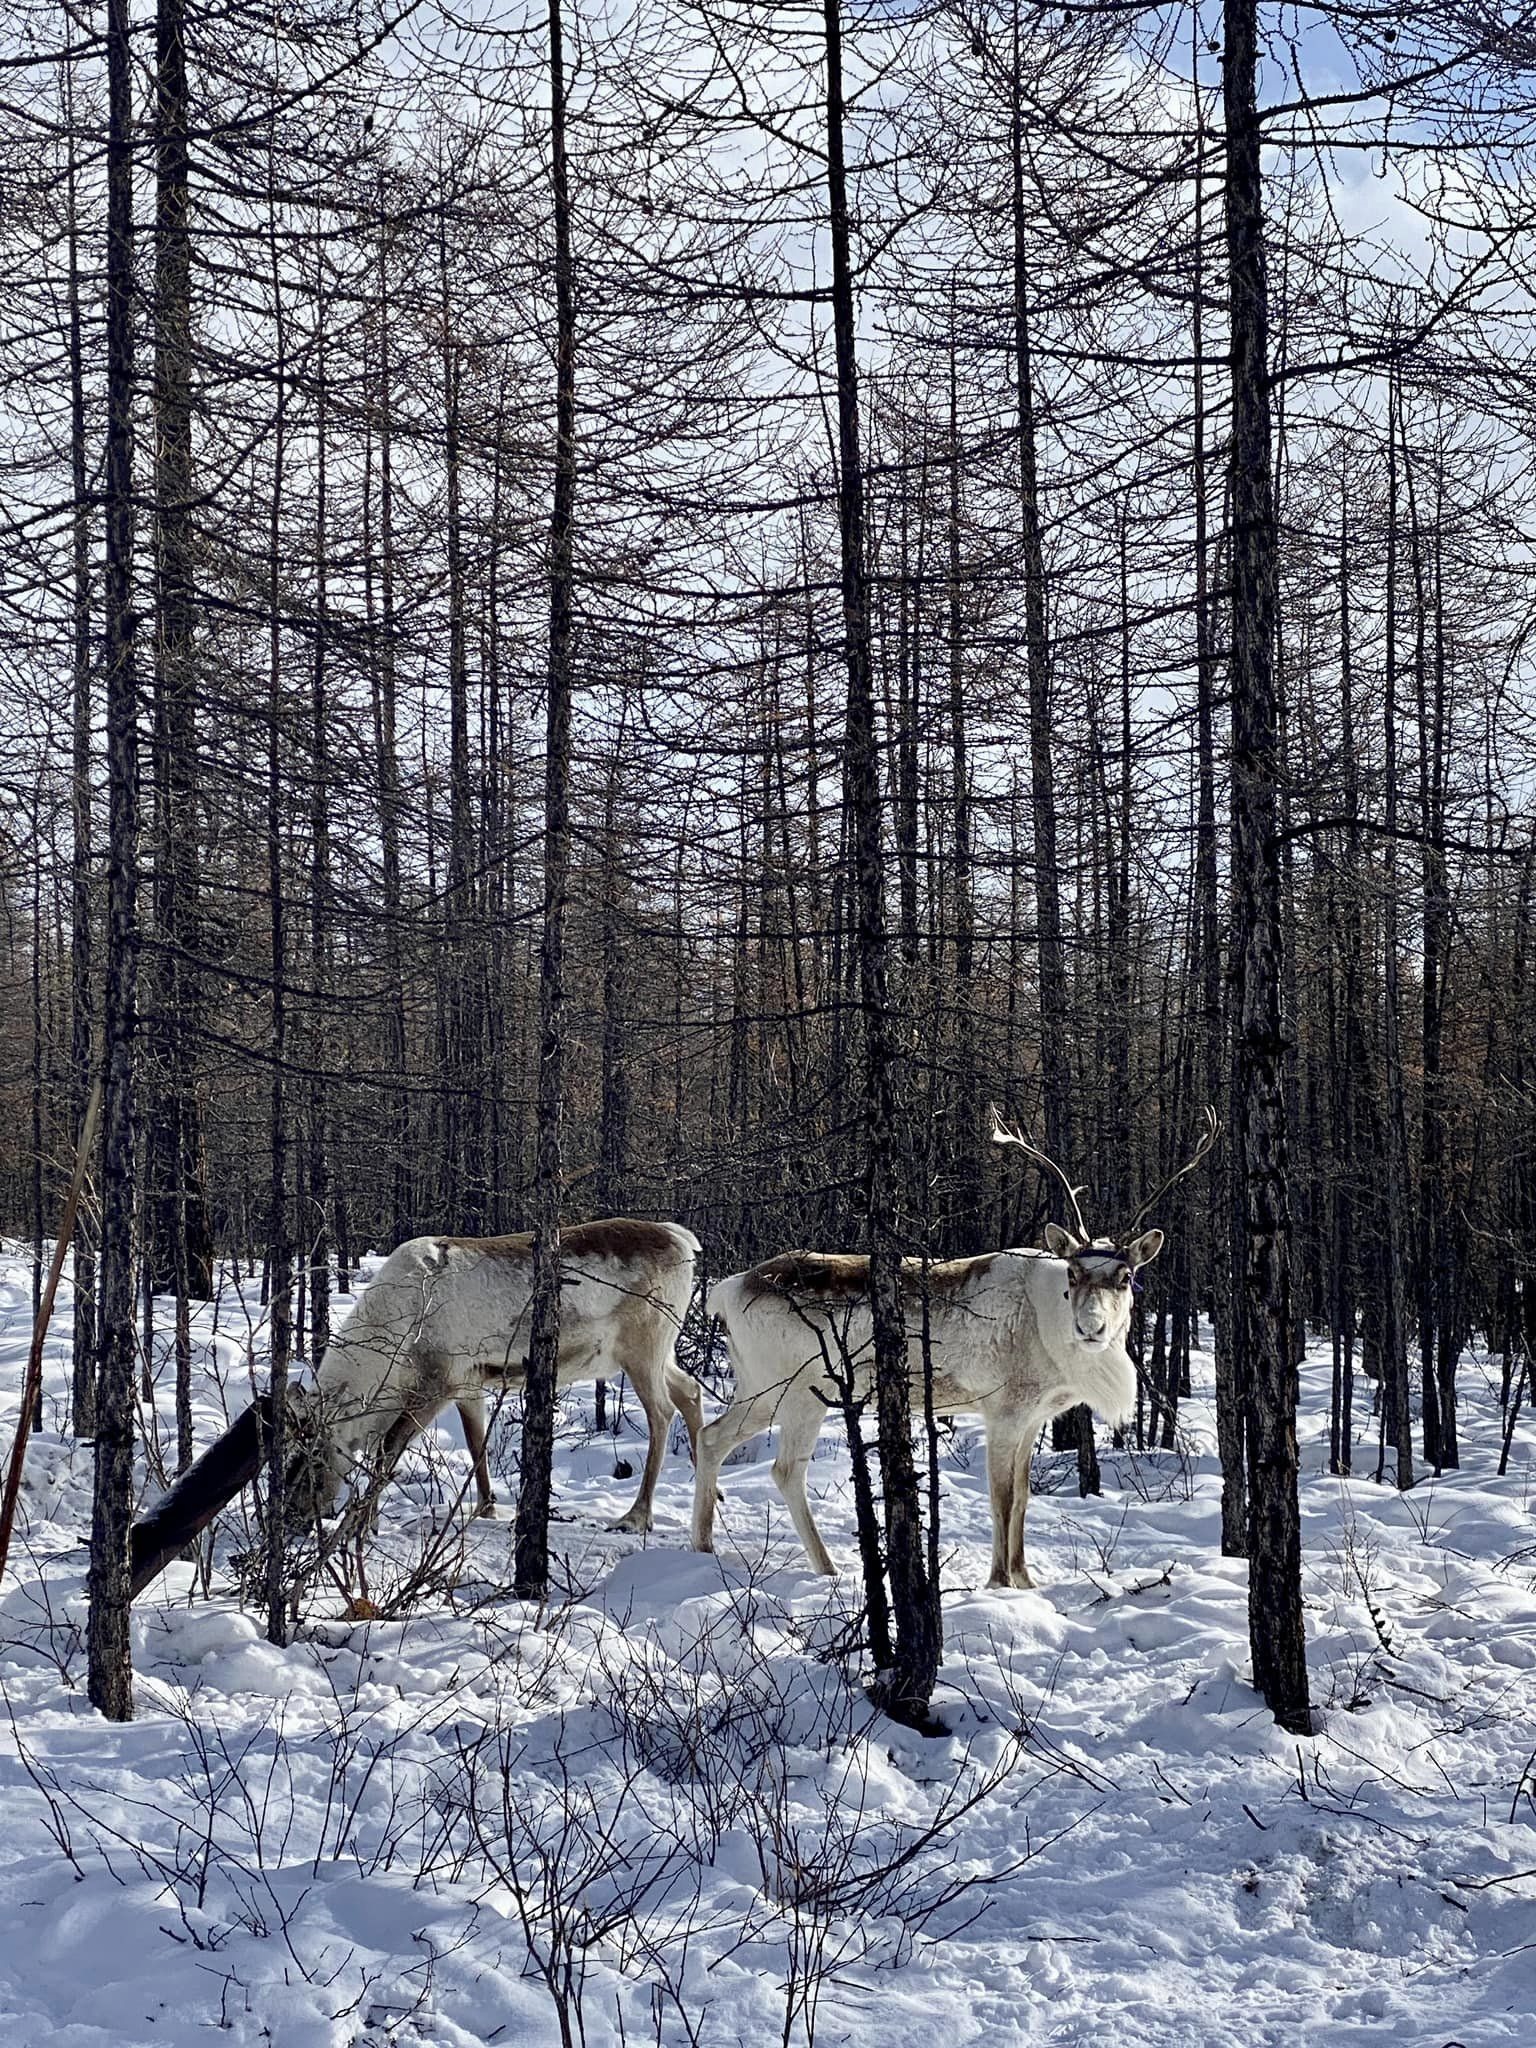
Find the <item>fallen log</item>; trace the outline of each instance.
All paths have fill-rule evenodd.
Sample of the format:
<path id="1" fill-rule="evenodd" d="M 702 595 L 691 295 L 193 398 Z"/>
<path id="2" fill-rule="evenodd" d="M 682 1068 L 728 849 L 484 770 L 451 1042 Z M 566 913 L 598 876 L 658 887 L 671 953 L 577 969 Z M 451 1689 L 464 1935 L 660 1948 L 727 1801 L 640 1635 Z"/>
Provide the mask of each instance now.
<path id="1" fill-rule="evenodd" d="M 270 1395 L 259 1395 L 131 1528 L 131 1598 L 136 1596 L 174 1560 L 242 1488 L 256 1478 L 265 1457 L 271 1422 Z"/>

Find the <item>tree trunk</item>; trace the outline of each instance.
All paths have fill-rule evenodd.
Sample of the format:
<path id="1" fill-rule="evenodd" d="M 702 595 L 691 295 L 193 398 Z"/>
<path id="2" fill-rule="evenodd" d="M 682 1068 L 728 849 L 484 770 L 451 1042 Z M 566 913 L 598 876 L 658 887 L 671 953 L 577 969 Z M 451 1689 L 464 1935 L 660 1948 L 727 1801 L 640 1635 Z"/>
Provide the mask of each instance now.
<path id="1" fill-rule="evenodd" d="M 176 1295 L 178 1381 L 188 1379 L 187 1300 L 212 1298 L 214 1256 L 201 1105 L 196 1082 L 195 1034 L 199 1003 L 197 978 L 199 869 L 196 754 L 197 747 L 192 426 L 193 422 L 189 128 L 185 0 L 158 0 L 156 24 L 156 183 L 154 329 L 156 612 L 155 662 L 156 804 L 155 1099 L 149 1133 L 145 1247 L 155 1293 Z M 190 1422 L 185 1394 L 177 1411 L 181 1450 L 190 1456 Z"/>
<path id="2" fill-rule="evenodd" d="M 618 810 L 628 703 L 623 707 L 608 772 L 605 805 L 601 891 L 602 1026 L 597 1190 L 599 1207 L 608 1214 L 621 1213 L 628 1201 L 627 1149 L 630 1095 L 628 1048 L 625 1043 L 625 930 L 621 904 L 624 884 Z"/>
<path id="3" fill-rule="evenodd" d="M 137 995 L 138 813 L 138 683 L 133 632 L 133 183 L 130 24 L 128 0 L 108 0 L 106 58 L 108 78 L 107 409 L 104 504 L 106 548 L 104 602 L 109 817 L 102 1199 L 101 1336 L 89 1578 L 88 1683 L 90 1701 L 111 1721 L 132 1718 L 133 1700 L 129 1623 L 135 1354 L 133 1232 L 136 1187 L 134 1074 Z"/>
<path id="4" fill-rule="evenodd" d="M 906 493 L 902 497 L 898 542 L 901 558 L 894 574 L 898 590 L 897 693 L 894 739 L 895 768 L 893 805 L 898 892 L 898 932 L 902 979 L 910 999 L 915 999 L 920 949 L 919 856 L 921 813 L 921 716 L 922 708 L 920 587 L 913 575 L 909 547 L 909 505 Z"/>
<path id="5" fill-rule="evenodd" d="M 1357 1171 L 1359 1072 L 1358 1047 L 1363 1044 L 1360 979 L 1359 780 L 1354 741 L 1353 684 L 1353 630 L 1350 606 L 1349 511 L 1347 488 L 1341 502 L 1340 555 L 1340 650 L 1341 754 L 1346 824 L 1337 889 L 1330 881 L 1331 944 L 1334 960 L 1342 966 L 1342 994 L 1336 1001 L 1330 993 L 1330 1019 L 1337 1019 L 1330 1063 L 1334 1159 L 1331 1180 L 1333 1217 L 1332 1268 L 1333 1383 L 1330 1416 L 1330 1471 L 1347 1475 L 1352 1471 L 1354 1354 L 1358 1294 L 1357 1209 L 1354 1178 Z"/>
<path id="6" fill-rule="evenodd" d="M 379 347 L 378 388 L 379 452 L 379 609 L 376 664 L 379 708 L 376 726 L 376 780 L 382 866 L 384 943 L 388 987 L 385 1015 L 385 1044 L 388 1072 L 401 1084 L 407 1072 L 401 834 L 403 804 L 397 743 L 396 606 L 392 395 L 389 308 L 388 240 L 382 236 L 378 262 Z M 410 1099 L 403 1086 L 396 1085 L 391 1101 L 390 1239 L 396 1245 L 410 1235 L 413 1213 L 410 1171 Z"/>
<path id="7" fill-rule="evenodd" d="M 576 446 L 575 323 L 569 196 L 567 183 L 565 82 L 561 0 L 549 0 L 552 168 L 556 291 L 556 448 L 550 536 L 550 623 L 547 685 L 543 895 L 531 1329 L 524 1398 L 520 1482 L 515 1534 L 514 1591 L 523 1599 L 543 1598 L 548 1584 L 548 1543 L 560 1312 L 561 1133 L 564 1039 L 563 943 L 569 880 L 569 798 Z"/>
<path id="8" fill-rule="evenodd" d="M 1273 495 L 1261 131 L 1256 102 L 1257 0 L 1225 0 L 1226 221 L 1230 287 L 1231 362 L 1233 869 L 1236 898 L 1237 1012 L 1233 1069 L 1233 1103 L 1243 1196 L 1243 1235 L 1233 1262 L 1241 1277 L 1242 1364 L 1249 1394 L 1250 1573 L 1249 1622 L 1255 1681 L 1282 1727 L 1297 1733 L 1311 1730 L 1302 1607 L 1296 1432 L 1297 1373 L 1293 1350 L 1285 1114 L 1280 871 L 1277 845 L 1279 724 L 1273 665 L 1278 535 Z"/>
<path id="9" fill-rule="evenodd" d="M 868 1242 L 878 1436 L 884 1495 L 886 1548 L 895 1636 L 889 1668 L 877 1673 L 877 1692 L 886 1712 L 913 1725 L 925 1725 L 942 1646 L 938 1588 L 928 1574 L 911 1431 L 911 1408 L 897 1238 L 898 1168 L 893 1046 L 887 982 L 887 944 L 879 770 L 864 541 L 864 490 L 860 446 L 854 299 L 845 162 L 840 0 L 824 0 L 827 113 L 827 158 L 837 382 L 839 521 L 844 652 L 848 681 L 845 754 L 863 1037 L 862 1133 L 866 1150 L 863 1195 Z"/>
<path id="10" fill-rule="evenodd" d="M 445 222 L 439 223 L 447 520 L 449 738 L 450 742 L 448 871 L 444 994 L 447 1071 L 445 1154 L 447 1210 L 458 1228 L 475 1235 L 484 1229 L 485 1201 L 482 1035 L 478 983 L 481 970 L 475 942 L 474 840 L 469 732 L 469 694 L 462 503 L 461 414 L 462 361 L 454 333 Z"/>
<path id="11" fill-rule="evenodd" d="M 984 1218 L 970 1195 L 982 1183 L 984 1144 L 976 1054 L 974 967 L 975 957 L 975 909 L 973 888 L 970 771 L 968 762 L 962 610 L 960 441 L 954 351 L 950 359 L 949 561 L 948 576 L 949 732 L 951 759 L 954 966 L 953 1001 L 955 1024 L 953 1107 L 954 1129 L 948 1147 L 959 1195 L 955 1251 L 975 1254 L 985 1248 Z"/>
<path id="12" fill-rule="evenodd" d="M 310 873 L 309 884 L 311 1022 L 309 1036 L 311 1075 L 307 1085 L 307 1203 L 300 1242 L 307 1255 L 311 1364 L 318 1368 L 330 1338 L 330 1267 L 332 1244 L 332 1184 L 329 1141 L 329 1107 L 325 1049 L 331 1038 L 325 1000 L 329 984 L 329 920 L 331 888 L 329 711 L 327 665 L 329 651 L 327 405 L 325 326 L 327 311 L 323 290 L 317 287 L 316 315 L 320 338 L 317 354 L 318 401 L 316 429 L 316 560 L 317 592 L 311 667 Z"/>
<path id="13" fill-rule="evenodd" d="M 1213 1107 L 1227 1103 L 1230 1076 L 1223 1002 L 1216 761 L 1217 640 L 1212 592 L 1204 359 L 1205 337 L 1205 107 L 1199 91 L 1197 57 L 1192 64 L 1197 115 L 1197 152 L 1194 176 L 1193 405 L 1193 484 L 1195 527 L 1197 706 L 1197 816 L 1194 882 L 1198 939 L 1203 1076 L 1206 1099 Z M 1206 1233 L 1209 1249 L 1207 1284 L 1212 1310 L 1217 1445 L 1222 1475 L 1221 1546 L 1224 1556 L 1243 1556 L 1247 1550 L 1247 1500 L 1244 1406 L 1238 1380 L 1230 1234 L 1220 1227 Z M 1231 1184 L 1235 1152 L 1229 1147 L 1226 1160 L 1217 1162 L 1223 1187 Z M 1191 35 L 1198 35 L 1199 22 L 1192 17 Z"/>
<path id="14" fill-rule="evenodd" d="M 1073 1125 L 1069 995 L 1063 944 L 1054 762 L 1051 745 L 1051 660 L 1046 601 L 1046 579 L 1038 488 L 1033 359 L 1030 332 L 1024 141 L 1023 51 L 1020 12 L 1015 4 L 1009 86 L 1013 319 L 1013 342 L 1019 411 L 1019 502 L 1028 685 L 1039 991 L 1039 1054 L 1046 1150 L 1069 1175 L 1072 1171 Z M 1091 1410 L 1079 1404 L 1052 1425 L 1055 1447 L 1077 1449 L 1081 1494 L 1100 1491 Z"/>
<path id="15" fill-rule="evenodd" d="M 1433 1117 L 1436 1131 L 1436 1221 L 1431 1306 L 1438 1323 L 1436 1369 L 1439 1385 L 1440 1468 L 1455 1469 L 1460 1463 L 1456 1376 L 1463 1333 L 1458 1287 L 1465 1265 L 1466 1227 L 1459 1205 L 1454 1222 L 1446 1214 L 1445 1158 L 1448 1147 L 1444 1061 L 1444 1027 L 1450 949 L 1454 933 L 1444 854 L 1436 850 L 1426 880 L 1426 1003 L 1425 1024 L 1426 1126 Z M 1439 839 L 1445 828 L 1449 706 L 1445 639 L 1444 506 L 1438 503 L 1434 534 L 1434 686 L 1427 831 Z M 1435 975 L 1428 973 L 1429 925 L 1435 925 Z M 1433 1025 L 1429 1015 L 1428 990 L 1434 988 Z"/>
<path id="16" fill-rule="evenodd" d="M 71 146 L 67 198 L 69 359 L 71 411 L 73 670 L 71 810 L 71 1083 L 74 1128 L 80 1129 L 95 1079 L 93 959 L 94 945 L 91 898 L 92 820 L 91 766 L 92 676 L 91 566 L 92 524 L 89 495 L 76 168 Z M 97 1349 L 95 1247 L 85 1203 L 77 1206 L 73 1235 L 73 1318 L 72 1429 L 77 1438 L 90 1438 L 95 1432 Z M 73 67 L 66 70 L 66 119 L 73 133 Z"/>
<path id="17" fill-rule="evenodd" d="M 1403 450 L 1410 508 L 1416 600 L 1416 685 L 1419 744 L 1419 810 L 1422 835 L 1423 941 L 1421 1016 L 1423 1085 L 1417 1259 L 1424 1457 L 1438 1473 L 1459 1463 L 1455 1398 L 1455 1343 L 1450 1305 L 1451 1266 L 1446 1177 L 1446 1117 L 1444 1072 L 1444 995 L 1451 930 L 1444 855 L 1437 843 L 1444 829 L 1443 775 L 1446 696 L 1439 518 L 1434 528 L 1434 661 L 1426 645 L 1430 604 L 1422 534 L 1405 437 Z M 1433 702 L 1430 696 L 1430 666 L 1433 670 Z"/>
<path id="18" fill-rule="evenodd" d="M 1402 1053 L 1397 874 L 1398 860 L 1397 670 L 1398 666 L 1397 541 L 1398 511 L 1397 382 L 1394 371 L 1388 413 L 1388 481 L 1384 733 L 1385 765 L 1382 914 L 1384 967 L 1383 1020 L 1386 1161 L 1382 1208 L 1383 1276 L 1382 1366 L 1383 1374 L 1383 1435 L 1376 1476 L 1382 1477 L 1387 1441 L 1393 1442 L 1395 1484 L 1404 1491 L 1415 1483 L 1408 1344 L 1408 1292 L 1403 1239 L 1408 1211 L 1406 1110 Z"/>
<path id="19" fill-rule="evenodd" d="M 276 413 L 268 551 L 268 735 L 266 841 L 271 981 L 269 1138 L 270 1172 L 267 1233 L 270 1417 L 266 1545 L 267 1636 L 277 1646 L 287 1643 L 288 1597 L 286 1566 L 286 1456 L 288 1372 L 293 1350 L 293 1237 L 288 1189 L 289 1137 L 286 1092 L 287 1034 L 287 960 L 283 842 L 284 815 L 282 588 L 284 562 L 282 517 L 287 443 L 287 360 L 282 271 L 274 216 L 269 222 L 269 250 L 277 335 Z"/>
<path id="20" fill-rule="evenodd" d="M 212 1296 L 212 1245 L 193 1045 L 197 999 L 195 966 L 198 880 L 192 498 L 191 277 L 185 0 L 160 0 L 157 10 L 154 358 L 156 598 L 155 681 L 155 1020 L 155 1095 L 146 1149 L 145 1250 L 153 1292 L 173 1294 L 178 1473 L 192 1460 L 190 1298 Z"/>

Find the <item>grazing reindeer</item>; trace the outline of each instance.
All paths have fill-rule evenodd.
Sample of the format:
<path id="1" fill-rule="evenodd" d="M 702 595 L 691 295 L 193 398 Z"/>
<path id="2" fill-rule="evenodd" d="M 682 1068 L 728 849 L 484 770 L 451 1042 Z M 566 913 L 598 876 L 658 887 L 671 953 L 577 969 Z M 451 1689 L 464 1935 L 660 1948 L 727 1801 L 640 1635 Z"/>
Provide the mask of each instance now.
<path id="1" fill-rule="evenodd" d="M 293 1488 L 296 1516 L 327 1509 L 353 1461 L 370 1461 L 378 1478 L 387 1477 L 410 1442 L 450 1401 L 457 1405 L 474 1466 L 480 1515 L 495 1509 L 486 1450 L 486 1389 L 520 1386 L 526 1371 L 533 1265 L 530 1234 L 486 1238 L 424 1237 L 404 1242 L 385 1259 L 354 1313 L 331 1342 L 303 1402 Z M 640 1491 L 615 1528 L 646 1532 L 673 1409 L 681 1412 L 695 1451 L 703 1417 L 699 1387 L 675 1362 L 675 1339 L 692 1294 L 698 1239 L 678 1224 L 615 1218 L 566 1227 L 561 1233 L 561 1299 L 557 1385 L 627 1374 L 647 1415 L 649 1442 Z"/>
<path id="2" fill-rule="evenodd" d="M 934 1414 L 979 1413 L 984 1423 L 993 1529 L 990 1586 L 1030 1587 L 1023 1540 L 1033 1445 L 1046 1420 L 1083 1402 L 1115 1424 L 1134 1411 L 1136 1375 L 1125 1348 L 1135 1271 L 1157 1256 L 1165 1238 L 1160 1229 L 1132 1235 L 1153 1204 L 1209 1151 L 1218 1129 L 1211 1111 L 1195 1155 L 1144 1204 L 1120 1239 L 1092 1237 L 1066 1175 L 1019 1131 L 1005 1126 L 994 1112 L 993 1143 L 1019 1146 L 1063 1180 L 1078 1234 L 1049 1223 L 1044 1251 L 1024 1247 L 939 1263 L 903 1261 L 902 1277 L 914 1404 L 926 1398 L 921 1329 L 925 1294 Z M 835 1570 L 813 1518 L 805 1490 L 806 1471 L 827 1411 L 846 1389 L 856 1400 L 868 1394 L 873 1378 L 867 1256 L 796 1251 L 719 1281 L 707 1308 L 724 1323 L 737 1391 L 728 1409 L 703 1429 L 696 1454 L 694 1548 L 710 1551 L 720 1465 L 736 1445 L 773 1424 L 779 1429 L 773 1476 L 815 1570 L 830 1575 Z"/>

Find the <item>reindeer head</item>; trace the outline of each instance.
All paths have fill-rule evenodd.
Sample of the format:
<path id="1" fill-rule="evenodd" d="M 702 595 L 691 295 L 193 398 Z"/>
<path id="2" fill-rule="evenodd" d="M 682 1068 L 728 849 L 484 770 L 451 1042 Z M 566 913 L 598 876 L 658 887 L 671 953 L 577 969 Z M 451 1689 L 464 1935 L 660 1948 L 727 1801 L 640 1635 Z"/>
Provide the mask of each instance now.
<path id="1" fill-rule="evenodd" d="M 1076 1225 L 1076 1234 L 1051 1221 L 1044 1229 L 1045 1249 L 1067 1262 L 1067 1294 L 1077 1337 L 1090 1348 L 1102 1348 L 1121 1339 L 1129 1323 L 1136 1271 L 1156 1258 L 1166 1240 L 1163 1231 L 1155 1228 L 1136 1236 L 1137 1226 L 1173 1185 L 1197 1165 L 1214 1144 L 1220 1127 L 1213 1109 L 1206 1109 L 1201 1135 L 1193 1154 L 1139 1207 L 1125 1232 L 1112 1237 L 1094 1236 L 1088 1229 L 1078 1200 L 1086 1187 L 1074 1187 L 1059 1165 L 1016 1126 L 1005 1125 L 994 1104 L 992 1143 L 1020 1147 L 1036 1164 L 1054 1174 L 1063 1187 Z"/>
<path id="2" fill-rule="evenodd" d="M 291 1540 L 312 1531 L 317 1518 L 332 1513 L 340 1486 L 350 1463 L 337 1445 L 324 1417 L 322 1404 L 312 1389 L 295 1389 L 289 1398 L 285 1476 L 285 1499 L 287 1532 Z"/>
<path id="3" fill-rule="evenodd" d="M 1107 1237 L 1082 1241 L 1055 1223 L 1047 1223 L 1044 1234 L 1045 1249 L 1067 1262 L 1067 1292 L 1077 1337 L 1090 1348 L 1099 1348 L 1122 1339 L 1130 1318 L 1135 1272 L 1158 1255 L 1164 1242 L 1164 1233 L 1154 1228 L 1122 1246 Z"/>

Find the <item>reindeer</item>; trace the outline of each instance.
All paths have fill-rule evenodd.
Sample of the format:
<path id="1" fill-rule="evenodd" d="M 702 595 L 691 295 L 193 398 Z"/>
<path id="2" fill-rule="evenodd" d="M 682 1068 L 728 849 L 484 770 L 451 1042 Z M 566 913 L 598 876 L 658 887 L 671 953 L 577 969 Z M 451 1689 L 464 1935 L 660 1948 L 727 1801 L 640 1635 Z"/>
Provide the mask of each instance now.
<path id="1" fill-rule="evenodd" d="M 1137 1379 L 1125 1347 L 1136 1272 L 1157 1256 L 1165 1239 L 1161 1229 L 1133 1235 L 1150 1208 L 1209 1152 L 1219 1128 L 1211 1111 L 1194 1154 L 1140 1209 L 1120 1237 L 1094 1237 L 1084 1221 L 1076 1190 L 1055 1162 L 993 1110 L 993 1143 L 1015 1147 L 1062 1180 L 1077 1232 L 1049 1223 L 1043 1250 L 1027 1246 L 931 1264 L 906 1259 L 901 1269 L 913 1403 L 929 1397 L 934 1415 L 977 1413 L 983 1418 L 993 1530 L 990 1586 L 1031 1588 L 1023 1541 L 1033 1444 L 1047 1420 L 1084 1402 L 1114 1425 L 1130 1419 Z M 829 1576 L 835 1569 L 810 1511 L 805 1476 L 827 1410 L 845 1395 L 862 1401 L 873 1386 L 867 1256 L 796 1251 L 723 1279 L 710 1292 L 707 1310 L 724 1324 L 737 1389 L 729 1408 L 701 1431 L 696 1457 L 693 1547 L 710 1551 L 720 1466 L 733 1447 L 772 1425 L 779 1429 L 773 1476 L 814 1570 Z M 926 1320 L 932 1372 L 925 1373 L 921 1330 Z"/>
<path id="2" fill-rule="evenodd" d="M 329 1505 L 354 1459 L 369 1462 L 375 1483 L 386 1481 L 408 1444 L 452 1400 L 459 1410 L 474 1467 L 480 1515 L 495 1510 L 486 1452 L 486 1388 L 515 1386 L 525 1376 L 533 1239 L 523 1235 L 487 1239 L 432 1237 L 410 1240 L 389 1255 L 349 1320 L 327 1348 L 315 1385 L 290 1393 L 289 1515 L 295 1530 Z M 702 1423 L 700 1389 L 674 1362 L 676 1334 L 691 1297 L 698 1239 L 676 1224 L 617 1218 L 568 1227 L 561 1234 L 562 1289 L 557 1385 L 626 1372 L 639 1394 L 650 1430 L 640 1495 L 615 1528 L 647 1532 L 671 1413 L 681 1411 L 695 1456 Z M 271 1396 L 259 1394 L 131 1528 L 131 1596 L 136 1597 L 264 1466 L 273 1425 Z"/>
<path id="3" fill-rule="evenodd" d="M 331 1341 L 299 1414 L 300 1448 L 294 1470 L 296 1514 L 328 1509 L 351 1464 L 364 1461 L 380 1481 L 392 1471 L 409 1443 L 452 1401 L 458 1410 L 473 1463 L 480 1516 L 495 1512 L 486 1449 L 486 1390 L 517 1387 L 525 1377 L 532 1283 L 532 1236 L 520 1234 L 487 1238 L 436 1236 L 408 1240 L 387 1256 L 352 1316 Z M 692 1293 L 698 1240 L 679 1224 L 612 1218 L 567 1227 L 561 1231 L 561 1299 L 557 1385 L 627 1374 L 645 1410 L 650 1437 L 639 1494 L 614 1527 L 643 1533 L 651 1528 L 653 1498 L 673 1409 L 682 1414 L 694 1452 L 703 1421 L 700 1388 L 675 1362 L 675 1341 Z"/>

